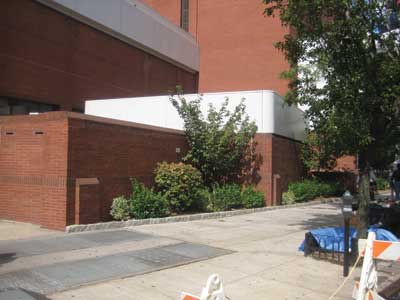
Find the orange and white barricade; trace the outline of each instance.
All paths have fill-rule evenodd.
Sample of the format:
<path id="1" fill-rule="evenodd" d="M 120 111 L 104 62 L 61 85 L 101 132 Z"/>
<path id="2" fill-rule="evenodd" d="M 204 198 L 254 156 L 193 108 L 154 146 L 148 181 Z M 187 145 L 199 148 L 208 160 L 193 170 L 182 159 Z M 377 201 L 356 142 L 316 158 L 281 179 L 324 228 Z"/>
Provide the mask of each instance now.
<path id="1" fill-rule="evenodd" d="M 378 294 L 378 275 L 375 260 L 387 260 L 400 262 L 400 242 L 380 241 L 375 239 L 376 237 L 375 232 L 369 232 L 367 240 L 359 240 L 359 249 L 360 253 L 364 258 L 361 274 L 360 282 L 355 284 L 356 286 L 353 291 L 353 299 L 360 300 L 386 300 Z"/>
<path id="2" fill-rule="evenodd" d="M 188 293 L 183 292 L 182 291 L 180 300 L 226 300 L 224 292 L 223 287 L 222 281 L 219 275 L 215 274 L 212 274 L 208 279 L 206 285 L 202 290 L 200 297 L 192 295 Z"/>

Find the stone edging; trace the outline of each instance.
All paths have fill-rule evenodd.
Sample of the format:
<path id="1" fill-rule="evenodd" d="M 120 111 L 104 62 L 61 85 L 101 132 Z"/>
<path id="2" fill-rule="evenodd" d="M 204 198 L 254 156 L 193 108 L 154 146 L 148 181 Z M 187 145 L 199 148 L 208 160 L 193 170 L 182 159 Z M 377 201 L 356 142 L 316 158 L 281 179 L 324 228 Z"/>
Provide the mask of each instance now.
<path id="1" fill-rule="evenodd" d="M 83 225 L 73 225 L 67 226 L 65 231 L 69 233 L 102 230 L 113 229 L 134 226 L 169 223 L 193 221 L 209 219 L 216 219 L 260 212 L 292 208 L 312 206 L 318 204 L 333 203 L 337 203 L 341 201 L 341 198 L 327 198 L 303 203 L 288 205 L 273 206 L 249 209 L 244 209 L 220 212 L 202 213 L 188 215 L 176 216 L 161 218 L 139 219 L 140 220 L 134 219 L 126 221 L 114 221 L 91 224 Z"/>

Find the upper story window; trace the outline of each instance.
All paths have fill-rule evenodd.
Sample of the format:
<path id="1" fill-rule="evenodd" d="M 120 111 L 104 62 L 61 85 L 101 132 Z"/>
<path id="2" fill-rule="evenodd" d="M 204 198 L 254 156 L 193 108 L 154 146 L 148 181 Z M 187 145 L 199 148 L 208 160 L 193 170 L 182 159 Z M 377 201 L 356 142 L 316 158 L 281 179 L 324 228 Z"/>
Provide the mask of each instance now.
<path id="1" fill-rule="evenodd" d="M 187 31 L 189 31 L 189 0 L 181 0 L 181 20 L 180 24 L 181 28 Z"/>
<path id="2" fill-rule="evenodd" d="M 51 104 L 36 102 L 24 99 L 20 99 L 5 97 L 0 96 L 0 116 L 9 115 L 19 115 L 32 114 L 46 112 L 59 110 L 59 106 Z"/>

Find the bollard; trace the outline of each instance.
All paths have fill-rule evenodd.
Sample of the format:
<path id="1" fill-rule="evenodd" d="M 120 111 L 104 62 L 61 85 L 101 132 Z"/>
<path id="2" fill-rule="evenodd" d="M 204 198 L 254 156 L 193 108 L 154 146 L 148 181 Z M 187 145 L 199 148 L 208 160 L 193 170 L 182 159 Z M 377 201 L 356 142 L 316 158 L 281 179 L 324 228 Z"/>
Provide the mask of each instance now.
<path id="1" fill-rule="evenodd" d="M 343 204 L 342 209 L 342 211 L 344 219 L 344 257 L 343 272 L 343 276 L 346 277 L 348 276 L 349 268 L 349 237 L 350 223 L 350 219 L 352 215 L 352 205 L 353 197 L 349 191 L 346 191 L 342 197 Z"/>

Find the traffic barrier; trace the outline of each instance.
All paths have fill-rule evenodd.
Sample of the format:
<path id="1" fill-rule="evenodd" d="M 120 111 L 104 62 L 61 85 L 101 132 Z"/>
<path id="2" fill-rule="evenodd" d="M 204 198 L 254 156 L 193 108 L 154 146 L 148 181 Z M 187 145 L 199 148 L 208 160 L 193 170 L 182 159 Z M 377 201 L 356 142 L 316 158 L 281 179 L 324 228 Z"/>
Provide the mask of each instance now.
<path id="1" fill-rule="evenodd" d="M 359 240 L 360 255 L 365 257 L 362 268 L 360 282 L 357 283 L 353 291 L 353 299 L 360 300 L 386 300 L 378 294 L 378 274 L 376 266 L 376 259 L 400 262 L 400 242 L 381 241 L 375 240 L 376 236 L 374 232 L 369 232 L 367 240 Z"/>
<path id="2" fill-rule="evenodd" d="M 187 293 L 183 292 L 182 291 L 180 300 L 226 300 L 223 287 L 222 281 L 219 275 L 215 274 L 212 274 L 208 279 L 205 287 L 203 287 L 200 297 Z"/>

